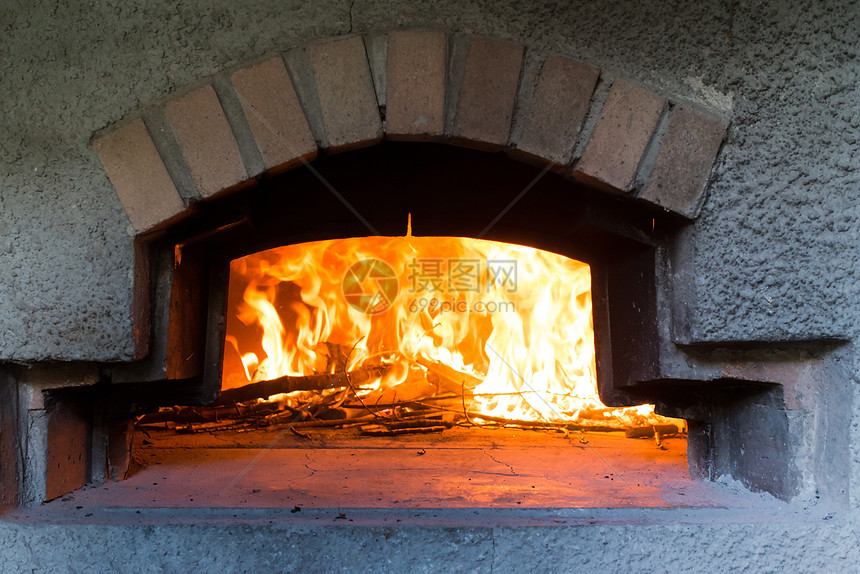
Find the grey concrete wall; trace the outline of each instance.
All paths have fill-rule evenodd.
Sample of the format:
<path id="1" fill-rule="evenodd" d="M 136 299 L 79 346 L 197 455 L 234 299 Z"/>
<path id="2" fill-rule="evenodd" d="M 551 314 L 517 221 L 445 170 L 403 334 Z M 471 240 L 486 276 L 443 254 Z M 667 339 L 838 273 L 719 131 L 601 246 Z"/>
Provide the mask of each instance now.
<path id="1" fill-rule="evenodd" d="M 319 38 L 420 26 L 513 39 L 527 44 L 525 74 L 535 74 L 535 62 L 551 51 L 570 56 L 663 93 L 733 112 L 732 123 L 702 214 L 692 235 L 695 271 L 690 339 L 694 341 L 810 338 L 856 334 L 860 270 L 856 253 L 860 230 L 858 138 L 860 134 L 860 26 L 855 2 L 688 3 L 677 5 L 661 1 L 571 2 L 294 2 L 260 0 L 251 5 L 222 1 L 148 2 L 145 8 L 119 2 L 96 6 L 83 2 L 25 5 L 7 1 L 0 9 L 5 28 L 0 43 L 5 67 L 0 86 L 0 359 L 31 361 L 49 358 L 108 361 L 129 359 L 132 349 L 130 309 L 132 248 L 127 219 L 89 142 L 94 132 L 205 77 L 247 61 Z"/>

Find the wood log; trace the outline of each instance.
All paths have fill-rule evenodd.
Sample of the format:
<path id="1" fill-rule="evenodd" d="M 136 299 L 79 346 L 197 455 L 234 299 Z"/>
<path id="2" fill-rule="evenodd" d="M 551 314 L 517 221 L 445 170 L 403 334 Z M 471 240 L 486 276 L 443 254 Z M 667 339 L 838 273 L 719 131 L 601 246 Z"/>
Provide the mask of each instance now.
<path id="1" fill-rule="evenodd" d="M 220 398 L 213 404 L 218 405 L 227 405 L 257 399 L 265 399 L 270 396 L 281 393 L 288 393 L 301 390 L 322 390 L 348 386 L 347 379 L 354 385 L 360 384 L 370 379 L 381 376 L 387 371 L 388 366 L 373 366 L 375 367 L 360 368 L 348 373 L 323 374 L 302 376 L 286 376 L 261 382 L 253 383 L 239 387 L 222 391 Z"/>

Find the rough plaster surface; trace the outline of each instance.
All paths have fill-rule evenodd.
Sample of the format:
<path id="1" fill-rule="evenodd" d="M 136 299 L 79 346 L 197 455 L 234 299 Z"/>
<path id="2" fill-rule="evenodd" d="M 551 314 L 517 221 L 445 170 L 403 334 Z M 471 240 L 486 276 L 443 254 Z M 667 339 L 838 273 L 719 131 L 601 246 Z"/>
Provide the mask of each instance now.
<path id="1" fill-rule="evenodd" d="M 250 6 L 224 2 L 150 3 L 144 8 L 119 3 L 95 7 L 89 3 L 39 4 L 23 11 L 8 3 L 0 9 L 6 26 L 0 45 L 8 63 L 2 78 L 0 161 L 0 358 L 17 360 L 62 359 L 122 360 L 131 357 L 131 242 L 126 230 L 128 222 L 88 141 L 94 132 L 213 73 L 314 40 L 351 32 L 368 33 L 407 27 L 431 27 L 459 34 L 484 34 L 525 43 L 531 53 L 559 53 L 601 68 L 606 77 L 623 76 L 664 94 L 717 108 L 734 107 L 731 126 L 694 237 L 696 281 L 690 335 L 696 341 L 855 335 L 860 273 L 856 248 L 860 234 L 858 139 L 860 135 L 860 75 L 858 5 L 850 0 L 756 3 L 708 2 L 677 6 L 660 2 L 435 2 L 280 2 L 261 0 Z"/>

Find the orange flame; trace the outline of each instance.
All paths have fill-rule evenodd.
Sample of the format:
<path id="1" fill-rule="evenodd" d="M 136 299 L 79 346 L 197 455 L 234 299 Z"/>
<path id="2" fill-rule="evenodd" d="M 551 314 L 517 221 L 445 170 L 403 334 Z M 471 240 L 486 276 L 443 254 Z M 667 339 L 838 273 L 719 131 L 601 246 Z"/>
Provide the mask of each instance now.
<path id="1" fill-rule="evenodd" d="M 329 344 L 348 350 L 347 371 L 365 365 L 390 364 L 388 372 L 380 379 L 362 385 L 362 394 L 375 393 L 378 400 L 419 400 L 440 392 L 427 375 L 436 365 L 455 375 L 446 378 L 462 386 L 445 390 L 462 393 L 469 412 L 515 420 L 575 421 L 593 415 L 653 420 L 653 408 L 607 409 L 597 395 L 592 313 L 590 268 L 587 264 L 534 248 L 475 239 L 410 236 L 402 237 L 366 237 L 283 246 L 247 256 L 231 262 L 223 384 L 227 388 L 286 375 L 306 375 L 332 370 Z"/>

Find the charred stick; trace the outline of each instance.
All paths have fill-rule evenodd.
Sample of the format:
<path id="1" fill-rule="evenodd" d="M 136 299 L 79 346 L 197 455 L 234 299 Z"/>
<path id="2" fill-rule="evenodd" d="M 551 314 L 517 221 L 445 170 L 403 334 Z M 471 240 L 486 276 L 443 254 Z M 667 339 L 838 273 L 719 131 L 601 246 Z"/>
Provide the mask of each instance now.
<path id="1" fill-rule="evenodd" d="M 571 426 L 566 423 L 556 423 L 544 421 L 533 421 L 509 419 L 483 414 L 476 412 L 468 412 L 469 419 L 477 419 L 515 426 L 526 427 L 566 427 Z"/>
<path id="2" fill-rule="evenodd" d="M 388 426 L 378 425 L 371 425 L 360 428 L 361 434 L 372 436 L 386 436 L 406 434 L 421 434 L 442 432 L 450 427 L 442 425 L 418 427 L 398 428 L 392 428 Z"/>
<path id="3" fill-rule="evenodd" d="M 469 412 L 469 419 L 478 419 L 516 427 L 540 429 L 559 429 L 574 430 L 596 432 L 610 432 L 624 430 L 618 426 L 595 425 L 572 423 L 560 421 L 559 422 L 539 421 L 518 420 L 492 416 L 474 412 Z"/>
<path id="4" fill-rule="evenodd" d="M 324 374 L 301 376 L 286 376 L 222 391 L 221 396 L 214 405 L 225 405 L 257 399 L 264 399 L 272 395 L 303 390 L 322 390 L 349 386 L 349 381 L 360 383 L 382 375 L 388 370 L 386 366 L 374 366 L 372 367 L 360 368 L 348 373 Z"/>
<path id="5" fill-rule="evenodd" d="M 137 425 L 165 422 L 190 423 L 213 422 L 217 422 L 218 419 L 231 414 L 232 409 L 219 408 L 215 407 L 199 407 L 177 406 L 176 407 L 164 408 L 156 412 L 143 415 L 136 420 Z"/>
<path id="6" fill-rule="evenodd" d="M 348 426 L 367 423 L 367 422 L 379 420 L 375 416 L 371 415 L 350 419 L 342 419 L 311 421 L 301 421 L 293 423 L 287 423 L 294 428 L 328 428 L 342 426 Z"/>

